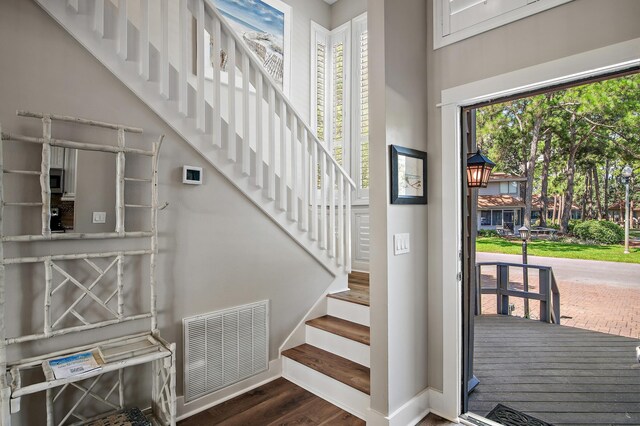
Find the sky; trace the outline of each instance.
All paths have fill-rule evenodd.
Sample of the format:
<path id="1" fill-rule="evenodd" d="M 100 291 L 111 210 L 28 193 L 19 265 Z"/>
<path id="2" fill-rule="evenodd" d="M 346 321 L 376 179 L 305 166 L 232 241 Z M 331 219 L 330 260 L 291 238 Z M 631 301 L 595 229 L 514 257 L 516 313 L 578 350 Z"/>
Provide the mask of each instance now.
<path id="1" fill-rule="evenodd" d="M 263 31 L 274 35 L 282 39 L 284 36 L 284 14 L 278 10 L 259 0 L 214 0 L 214 2 L 220 10 L 245 22 Z"/>

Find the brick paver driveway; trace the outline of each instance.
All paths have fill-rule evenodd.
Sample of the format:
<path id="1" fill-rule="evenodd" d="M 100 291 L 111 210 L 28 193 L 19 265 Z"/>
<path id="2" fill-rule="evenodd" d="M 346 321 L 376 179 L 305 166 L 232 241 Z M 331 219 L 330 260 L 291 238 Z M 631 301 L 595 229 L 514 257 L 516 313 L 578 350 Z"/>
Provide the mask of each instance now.
<path id="1" fill-rule="evenodd" d="M 561 324 L 596 331 L 640 339 L 640 265 L 567 259 L 531 257 L 528 263 L 553 267 L 561 296 L 560 310 L 561 316 Z M 488 253 L 477 253 L 477 262 L 501 261 L 521 264 L 521 257 L 516 255 L 507 255 Z M 496 314 L 496 295 L 482 295 L 482 313 Z M 510 268 L 510 287 L 522 290 L 522 270 L 518 268 Z M 495 286 L 495 267 L 484 267 L 482 273 L 483 287 Z M 512 297 L 509 302 L 515 305 L 514 316 L 524 316 L 524 299 Z M 536 271 L 531 271 L 529 277 L 530 291 L 538 292 L 538 277 Z M 530 316 L 536 319 L 539 315 L 539 302 L 530 301 Z"/>

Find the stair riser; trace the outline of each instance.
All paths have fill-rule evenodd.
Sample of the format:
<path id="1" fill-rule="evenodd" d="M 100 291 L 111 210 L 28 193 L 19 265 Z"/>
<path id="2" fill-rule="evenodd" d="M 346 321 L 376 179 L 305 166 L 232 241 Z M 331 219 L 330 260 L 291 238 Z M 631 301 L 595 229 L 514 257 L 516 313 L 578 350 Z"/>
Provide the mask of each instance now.
<path id="1" fill-rule="evenodd" d="M 332 298 L 327 298 L 327 314 L 336 317 L 367 326 L 370 326 L 370 310 L 368 306 L 361 305 Z"/>
<path id="2" fill-rule="evenodd" d="M 353 388 L 288 358 L 283 357 L 283 377 L 352 414 L 366 420 L 370 402 L 370 396 Z"/>
<path id="3" fill-rule="evenodd" d="M 370 346 L 354 341 L 338 335 L 307 325 L 306 328 L 306 343 L 333 353 L 337 355 L 370 368 Z"/>

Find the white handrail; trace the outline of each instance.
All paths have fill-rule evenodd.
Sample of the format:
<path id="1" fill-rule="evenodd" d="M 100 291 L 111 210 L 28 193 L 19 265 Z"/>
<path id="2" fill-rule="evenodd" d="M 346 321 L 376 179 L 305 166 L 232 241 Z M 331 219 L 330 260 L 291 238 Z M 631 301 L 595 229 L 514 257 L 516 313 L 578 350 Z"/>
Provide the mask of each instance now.
<path id="1" fill-rule="evenodd" d="M 344 176 L 351 187 L 355 189 L 356 185 L 349 175 L 335 159 L 325 146 L 317 137 L 315 133 L 302 118 L 301 114 L 296 110 L 286 95 L 285 95 L 271 75 L 264 71 L 263 65 L 258 62 L 254 55 L 244 44 L 244 43 L 219 12 L 212 0 L 198 0 L 205 2 L 206 10 L 214 15 L 220 22 L 221 26 L 226 34 L 234 38 L 236 47 L 243 51 L 250 59 L 253 66 L 262 73 L 264 82 L 266 76 L 266 81 L 272 86 L 278 96 L 285 102 L 287 109 L 297 116 L 298 120 L 302 123 L 304 127 L 311 136 L 314 143 L 319 146 L 322 151 L 324 151 L 340 173 Z"/>

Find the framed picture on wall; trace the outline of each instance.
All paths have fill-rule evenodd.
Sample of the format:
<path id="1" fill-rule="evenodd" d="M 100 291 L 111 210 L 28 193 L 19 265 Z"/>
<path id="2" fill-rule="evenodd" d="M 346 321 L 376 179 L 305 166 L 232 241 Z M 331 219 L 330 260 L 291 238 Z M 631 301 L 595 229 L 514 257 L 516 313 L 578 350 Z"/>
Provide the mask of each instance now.
<path id="1" fill-rule="evenodd" d="M 391 204 L 427 204 L 426 174 L 427 172 L 427 153 L 422 151 L 392 145 L 390 146 L 391 156 Z"/>
<path id="2" fill-rule="evenodd" d="M 219 11 L 246 45 L 263 65 L 268 73 L 278 84 L 285 94 L 289 95 L 291 59 L 291 7 L 280 0 L 212 0 Z M 210 35 L 206 32 L 204 45 L 206 58 L 211 58 L 210 45 Z M 214 75 L 211 63 L 206 63 L 205 76 L 210 78 Z"/>

